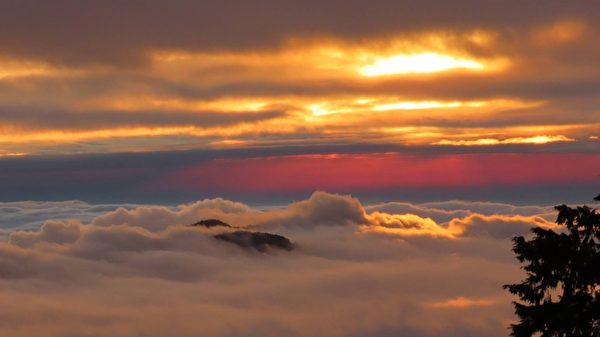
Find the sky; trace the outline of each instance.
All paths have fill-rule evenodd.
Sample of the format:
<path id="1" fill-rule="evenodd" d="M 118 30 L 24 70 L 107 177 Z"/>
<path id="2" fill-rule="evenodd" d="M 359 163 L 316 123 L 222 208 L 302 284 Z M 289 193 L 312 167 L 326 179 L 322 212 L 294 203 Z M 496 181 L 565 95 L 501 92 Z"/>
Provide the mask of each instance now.
<path id="1" fill-rule="evenodd" d="M 376 201 L 415 196 L 421 200 L 484 199 L 506 202 L 580 202 L 588 199 L 600 182 L 600 113 L 598 109 L 600 82 L 600 48 L 597 42 L 599 5 L 593 1 L 456 1 L 257 1 L 110 1 L 4 1 L 0 2 L 0 185 L 0 200 L 69 200 L 175 203 L 225 195 L 254 204 L 281 204 L 308 196 L 316 189 L 355 194 Z"/>
<path id="2" fill-rule="evenodd" d="M 600 190 L 600 1 L 467 0 L 301 0 L 141 0 L 0 0 L 0 335 L 19 337 L 188 337 L 283 337 L 423 337 L 508 336 L 508 326 L 516 321 L 511 303 L 516 299 L 501 288 L 525 277 L 511 251 L 513 235 L 528 235 L 533 227 L 556 229 L 554 204 L 598 204 L 591 200 Z M 290 241 L 290 250 L 256 244 L 261 232 L 280 236 Z M 208 228 L 190 225 L 204 219 L 220 219 L 231 226 Z"/>

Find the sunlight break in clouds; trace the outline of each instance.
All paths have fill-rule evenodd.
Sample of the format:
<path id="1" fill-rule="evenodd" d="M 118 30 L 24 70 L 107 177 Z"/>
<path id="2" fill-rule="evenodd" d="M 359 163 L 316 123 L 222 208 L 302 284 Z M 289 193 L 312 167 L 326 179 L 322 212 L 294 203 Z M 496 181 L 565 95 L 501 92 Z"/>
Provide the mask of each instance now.
<path id="1" fill-rule="evenodd" d="M 42 76 L 51 74 L 55 71 L 48 65 L 43 63 L 30 61 L 29 62 L 25 62 L 17 60 L 10 60 L 4 59 L 0 57 L 0 80 L 13 80 L 17 79 L 21 77 L 25 77 Z"/>
<path id="2" fill-rule="evenodd" d="M 3 80 L 7 86 L 0 96 L 0 145 L 6 152 L 36 154 L 49 152 L 63 154 L 76 147 L 79 153 L 194 149 L 245 148 L 311 141 L 311 146 L 364 143 L 376 145 L 391 144 L 409 147 L 439 145 L 468 146 L 490 146 L 506 144 L 550 144 L 571 140 L 579 146 L 583 124 L 590 134 L 599 128 L 584 111 L 567 123 L 562 119 L 556 95 L 540 95 L 527 90 L 512 90 L 527 84 L 540 61 L 525 54 L 520 41 L 510 41 L 502 30 L 481 28 L 464 30 L 425 30 L 364 38 L 359 40 L 329 36 L 287 36 L 280 44 L 268 48 L 211 50 L 161 47 L 149 48 L 143 52 L 144 62 L 127 70 L 116 66 L 76 64 L 53 64 L 49 62 L 5 57 L 5 69 L 12 74 L 23 74 L 22 69 L 42 65 L 49 72 L 26 74 L 27 82 L 16 75 Z M 554 29 L 576 29 L 575 25 L 559 24 L 556 28 L 537 25 L 526 32 L 527 37 Z M 455 140 L 453 136 L 472 133 L 474 127 L 481 134 L 495 135 Z M 545 110 L 552 111 L 557 121 L 537 118 Z M 577 71 L 566 67 L 564 78 L 575 78 Z M 553 127 L 552 132 L 533 132 L 542 126 Z"/>
<path id="3" fill-rule="evenodd" d="M 490 306 L 494 305 L 497 301 L 490 299 L 473 299 L 462 297 L 455 298 L 440 302 L 430 303 L 429 306 L 436 308 L 460 308 L 484 306 Z"/>
<path id="4" fill-rule="evenodd" d="M 521 137 L 500 139 L 492 138 L 486 138 L 470 140 L 442 140 L 433 144 L 437 145 L 469 146 L 503 145 L 504 144 L 544 144 L 556 142 L 572 142 L 576 140 L 562 135 L 557 135 L 555 136 L 541 136 Z"/>
<path id="5" fill-rule="evenodd" d="M 458 21 L 444 19 L 441 12 L 459 10 L 435 3 L 409 10 L 399 4 L 382 3 L 371 17 L 356 3 L 343 6 L 352 18 L 347 21 L 336 5 L 318 3 L 319 13 L 335 13 L 336 20 L 315 17 L 300 7 L 288 12 L 290 4 L 278 4 L 258 14 L 231 20 L 245 27 L 223 26 L 210 15 L 203 20 L 184 18 L 187 14 L 226 10 L 219 5 L 179 4 L 170 13 L 158 8 L 160 0 L 145 11 L 132 12 L 115 3 L 103 7 L 101 16 L 92 4 L 70 4 L 96 19 L 82 20 L 91 26 L 72 28 L 44 21 L 22 26 L 12 18 L 34 13 L 14 4 L 1 11 L 8 14 L 3 31 L 14 33 L 0 36 L 0 150 L 13 153 L 48 154 L 123 152 L 170 150 L 232 148 L 279 147 L 283 144 L 310 143 L 310 147 L 363 144 L 438 149 L 437 143 L 455 142 L 447 145 L 491 147 L 504 144 L 539 145 L 556 150 L 564 141 L 551 141 L 562 135 L 576 151 L 593 151 L 584 139 L 599 132 L 596 84 L 598 76 L 595 9 L 554 4 L 526 20 L 520 17 L 532 9 L 522 4 L 497 8 L 495 4 L 477 5 L 478 16 L 469 11 L 457 13 Z M 98 18 L 117 11 L 139 20 L 140 32 L 132 33 L 133 22 L 110 16 L 97 23 Z M 431 19 L 428 8 L 441 8 L 440 17 L 426 24 L 417 19 L 422 14 Z M 52 8 L 36 9 L 62 16 L 69 12 L 66 4 Z M 103 36 L 112 30 L 90 27 L 109 21 L 120 27 L 114 34 Z M 182 25 L 145 26 L 150 22 L 160 22 L 163 15 Z M 95 43 L 81 42 L 78 36 L 67 37 L 67 33 L 96 36 Z M 541 127 L 551 128 L 553 132 L 533 132 Z M 285 12 L 291 20 L 276 21 Z M 480 137 L 459 137 L 477 131 Z M 260 30 L 249 37 L 250 26 Z M 47 33 L 49 38 L 39 42 L 38 37 Z M 555 137 L 545 141 L 531 137 Z M 260 15 L 262 22 L 249 24 Z M 399 133 L 385 130 L 413 130 Z"/>
<path id="6" fill-rule="evenodd" d="M 426 53 L 411 55 L 399 55 L 386 58 L 379 58 L 372 64 L 364 66 L 360 70 L 361 74 L 371 77 L 386 75 L 391 75 L 417 73 L 430 73 L 458 69 L 465 69 L 475 71 L 486 69 L 484 64 L 473 60 L 463 59 L 450 56 L 433 53 Z"/>
<path id="7" fill-rule="evenodd" d="M 16 157 L 25 156 L 28 154 L 24 152 L 0 152 L 0 157 Z"/>

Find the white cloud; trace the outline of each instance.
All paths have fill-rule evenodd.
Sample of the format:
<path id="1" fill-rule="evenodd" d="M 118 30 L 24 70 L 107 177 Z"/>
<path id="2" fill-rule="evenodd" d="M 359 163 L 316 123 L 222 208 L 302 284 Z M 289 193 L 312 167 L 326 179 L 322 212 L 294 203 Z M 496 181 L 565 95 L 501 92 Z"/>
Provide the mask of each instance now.
<path id="1" fill-rule="evenodd" d="M 143 206 L 131 209 L 110 210 L 90 221 L 66 220 L 48 220 L 39 230 L 10 232 L 8 241 L 0 244 L 0 321 L 0 335 L 21 336 L 175 336 L 317 336 L 454 336 L 458 335 L 505 336 L 508 321 L 512 318 L 511 298 L 500 287 L 523 277 L 511 252 L 510 236 L 524 232 L 533 225 L 547 225 L 544 219 L 535 215 L 480 214 L 469 210 L 468 215 L 444 223 L 416 214 L 365 210 L 358 200 L 351 197 L 318 192 L 308 199 L 280 208 L 260 210 L 222 199 L 206 200 L 175 207 Z M 266 254 L 248 250 L 214 239 L 214 234 L 227 229 L 184 226 L 206 217 L 218 217 L 233 225 L 285 235 L 299 246 L 291 252 L 273 250 Z"/>
<path id="2" fill-rule="evenodd" d="M 12 229 L 16 228 L 27 229 L 37 228 L 45 221 L 52 219 L 77 219 L 86 222 L 90 221 L 94 218 L 107 212 L 121 208 L 129 209 L 138 206 L 129 204 L 103 204 L 93 205 L 82 201 L 74 200 L 72 201 L 32 201 L 10 202 L 0 202 L 0 229 Z"/>

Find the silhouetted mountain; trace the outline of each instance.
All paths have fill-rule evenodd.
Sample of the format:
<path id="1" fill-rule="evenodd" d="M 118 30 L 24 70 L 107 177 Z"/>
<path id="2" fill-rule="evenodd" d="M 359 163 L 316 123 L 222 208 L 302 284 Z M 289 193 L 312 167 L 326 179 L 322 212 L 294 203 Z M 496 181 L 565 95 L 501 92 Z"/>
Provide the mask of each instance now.
<path id="1" fill-rule="evenodd" d="M 207 228 L 218 227 L 227 227 L 231 228 L 232 226 L 220 220 L 216 219 L 205 219 L 190 225 L 191 226 L 203 226 Z"/>
<path id="2" fill-rule="evenodd" d="M 293 250 L 294 246 L 289 239 L 283 236 L 274 234 L 260 232 L 236 231 L 235 232 L 223 233 L 215 235 L 215 238 L 221 240 L 232 243 L 244 248 L 252 248 L 258 250 L 256 251 L 265 252 L 270 248 L 274 248 L 289 251 Z"/>
<path id="3" fill-rule="evenodd" d="M 600 194 L 594 198 L 594 200 L 599 201 L 600 201 Z"/>

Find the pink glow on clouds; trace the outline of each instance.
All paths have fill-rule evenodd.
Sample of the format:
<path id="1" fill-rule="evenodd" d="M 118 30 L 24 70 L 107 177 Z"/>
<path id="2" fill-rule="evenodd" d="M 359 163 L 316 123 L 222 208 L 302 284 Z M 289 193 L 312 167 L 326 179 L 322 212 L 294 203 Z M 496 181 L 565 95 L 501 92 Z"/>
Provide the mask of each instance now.
<path id="1" fill-rule="evenodd" d="M 530 153 L 423 155 L 386 153 L 361 155 L 351 154 L 302 155 L 271 157 L 216 159 L 196 164 L 174 172 L 161 179 L 157 185 L 162 189 L 190 190 L 211 189 L 248 192 L 267 191 L 291 191 L 320 189 L 333 190 L 344 190 L 394 188 L 477 187 L 528 184 L 600 182 L 600 155 L 590 154 L 544 154 Z"/>

